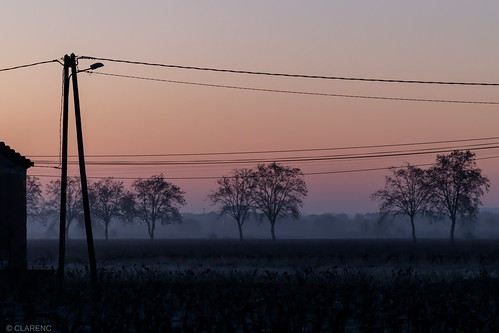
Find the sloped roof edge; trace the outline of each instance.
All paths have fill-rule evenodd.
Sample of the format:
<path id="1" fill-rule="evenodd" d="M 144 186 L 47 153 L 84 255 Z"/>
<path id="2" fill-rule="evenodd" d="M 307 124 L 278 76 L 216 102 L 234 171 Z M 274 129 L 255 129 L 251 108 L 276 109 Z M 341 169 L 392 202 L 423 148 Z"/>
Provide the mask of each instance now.
<path id="1" fill-rule="evenodd" d="M 15 163 L 26 168 L 27 169 L 30 167 L 34 166 L 34 163 L 29 159 L 23 156 L 7 145 L 3 142 L 0 142 L 0 155 L 2 155 L 9 159 Z"/>

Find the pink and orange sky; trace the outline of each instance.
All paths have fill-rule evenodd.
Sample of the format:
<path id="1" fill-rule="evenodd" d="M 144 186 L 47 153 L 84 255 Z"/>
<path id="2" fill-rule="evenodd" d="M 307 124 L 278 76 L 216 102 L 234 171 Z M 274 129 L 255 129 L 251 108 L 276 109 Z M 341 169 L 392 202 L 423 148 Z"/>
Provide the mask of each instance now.
<path id="1" fill-rule="evenodd" d="M 495 1 L 463 1 L 126 1 L 20 1 L 3 3 L 0 15 L 1 47 L 0 68 L 63 57 L 65 53 L 193 66 L 321 75 L 425 80 L 499 82 L 499 2 Z M 81 73 L 79 83 L 86 154 L 191 153 L 229 151 L 296 149 L 462 139 L 499 136 L 499 106 L 370 100 L 266 93 L 133 80 Z M 0 140 L 28 157 L 39 155 L 58 155 L 62 65 L 54 63 L 30 68 L 0 73 Z M 414 98 L 499 101 L 499 87 L 474 87 L 411 85 L 279 78 L 155 68 L 106 62 L 101 72 L 143 76 L 165 79 L 274 89 L 343 94 Z M 309 195 L 305 202 L 304 213 L 343 212 L 350 213 L 376 211 L 377 203 L 371 201 L 369 195 L 383 184 L 386 171 L 308 176 Z M 162 172 L 167 177 L 220 176 L 229 173 L 233 166 L 185 167 L 143 167 L 88 166 L 88 176 L 145 177 Z M 415 157 L 295 164 L 305 172 L 330 171 L 434 162 L 434 155 Z M 185 191 L 188 204 L 183 211 L 196 212 L 213 209 L 204 199 L 215 184 L 215 180 L 174 180 Z M 483 202 L 488 207 L 499 207 L 499 159 L 479 161 L 479 165 L 491 181 L 491 190 Z M 70 155 L 75 153 L 74 119 L 70 116 Z M 33 168 L 28 172 L 33 175 L 58 175 L 56 170 Z M 499 150 L 477 152 L 478 157 L 499 155 Z M 80 60 L 80 68 L 87 68 L 93 61 Z M 70 173 L 77 174 L 77 166 L 71 166 Z"/>

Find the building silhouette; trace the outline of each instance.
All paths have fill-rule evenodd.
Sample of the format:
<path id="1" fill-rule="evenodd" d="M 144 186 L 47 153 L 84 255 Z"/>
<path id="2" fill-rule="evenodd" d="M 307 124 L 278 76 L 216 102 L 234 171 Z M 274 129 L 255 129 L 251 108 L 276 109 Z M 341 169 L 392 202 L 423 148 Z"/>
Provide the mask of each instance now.
<path id="1" fill-rule="evenodd" d="M 0 142 L 0 259 L 3 267 L 7 266 L 10 270 L 25 270 L 27 249 L 26 244 L 26 222 L 27 218 L 26 203 L 26 177 L 27 169 L 33 166 L 33 162 L 18 153 L 3 142 Z"/>

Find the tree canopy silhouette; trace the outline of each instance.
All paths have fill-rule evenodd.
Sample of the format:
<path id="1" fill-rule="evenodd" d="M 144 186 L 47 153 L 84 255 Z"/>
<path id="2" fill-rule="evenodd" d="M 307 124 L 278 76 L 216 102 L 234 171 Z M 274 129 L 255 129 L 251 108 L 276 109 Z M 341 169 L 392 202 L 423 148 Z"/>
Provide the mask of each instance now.
<path id="1" fill-rule="evenodd" d="M 242 168 L 244 169 L 235 169 L 229 177 L 224 176 L 217 180 L 218 188 L 211 193 L 208 197 L 212 204 L 221 206 L 218 212 L 219 215 L 227 214 L 235 219 L 237 223 L 239 232 L 240 240 L 244 239 L 243 238 L 242 226 L 249 216 L 251 211 L 254 207 L 253 191 L 255 187 L 255 172 L 250 169 Z"/>
<path id="2" fill-rule="evenodd" d="M 79 178 L 75 177 L 68 177 L 67 179 L 66 224 L 66 239 L 69 235 L 69 228 L 73 220 L 81 217 L 83 213 L 83 208 L 81 188 L 81 184 Z M 50 211 L 51 215 L 58 214 L 60 210 L 61 183 L 59 179 L 50 181 L 47 185 L 46 190 L 49 198 L 47 202 L 47 207 Z"/>
<path id="3" fill-rule="evenodd" d="M 26 196 L 27 212 L 27 216 L 35 219 L 39 219 L 42 213 L 43 209 L 44 202 L 42 193 L 43 193 L 42 189 L 42 185 L 38 177 L 31 176 L 27 176 L 26 181 Z"/>
<path id="4" fill-rule="evenodd" d="M 111 178 L 106 178 L 90 184 L 89 189 L 89 196 L 91 208 L 91 213 L 103 222 L 105 229 L 105 236 L 106 240 L 110 238 L 108 233 L 109 225 L 112 219 L 122 216 L 123 202 L 126 192 L 122 181 L 116 181 Z"/>
<path id="5" fill-rule="evenodd" d="M 454 234 L 457 217 L 466 218 L 474 218 L 478 211 L 479 206 L 482 204 L 481 200 L 484 195 L 490 188 L 490 183 L 488 178 L 482 175 L 481 169 L 476 166 L 475 154 L 469 151 L 457 151 L 457 150 L 447 155 L 437 155 L 436 164 L 428 170 L 428 178 L 431 191 L 430 201 L 433 212 L 439 215 L 446 215 L 451 221 L 451 230 L 450 237 L 452 242 L 454 242 Z"/>
<path id="6" fill-rule="evenodd" d="M 390 168 L 391 175 L 385 177 L 385 184 L 384 188 L 373 193 L 371 197 L 375 200 L 381 201 L 380 208 L 380 212 L 385 214 L 390 213 L 409 216 L 412 229 L 412 237 L 415 242 L 416 240 L 415 225 L 414 220 L 417 214 L 421 214 L 426 210 L 429 196 L 429 188 L 426 181 L 426 175 L 425 171 L 417 167 L 408 164 L 403 168 Z"/>
<path id="7" fill-rule="evenodd" d="M 137 216 L 148 225 L 148 232 L 151 240 L 154 239 L 154 234 L 157 220 L 160 220 L 162 224 L 177 223 L 181 223 L 181 215 L 179 211 L 180 206 L 185 205 L 184 192 L 177 186 L 165 181 L 163 174 L 152 176 L 146 179 L 138 179 L 132 184 L 135 191 L 136 205 Z"/>
<path id="8" fill-rule="evenodd" d="M 306 196 L 308 192 L 302 171 L 298 168 L 293 168 L 275 163 L 266 164 L 259 164 L 255 174 L 256 179 L 254 193 L 254 199 L 255 207 L 268 218 L 271 225 L 271 234 L 274 241 L 276 240 L 275 233 L 275 224 L 278 218 L 289 215 L 295 218 L 299 218 L 299 210 L 303 205 L 303 200 Z"/>

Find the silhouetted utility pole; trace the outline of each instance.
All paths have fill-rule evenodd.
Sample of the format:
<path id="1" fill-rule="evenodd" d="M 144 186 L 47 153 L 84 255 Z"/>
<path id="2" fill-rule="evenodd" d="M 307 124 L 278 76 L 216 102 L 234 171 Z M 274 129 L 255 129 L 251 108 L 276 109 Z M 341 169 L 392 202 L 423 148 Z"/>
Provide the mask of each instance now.
<path id="1" fill-rule="evenodd" d="M 89 203 L 87 181 L 84 156 L 83 141 L 79 98 L 77 78 L 77 63 L 75 55 L 71 53 L 71 56 L 65 55 L 64 60 L 64 89 L 63 132 L 62 166 L 61 185 L 61 213 L 59 253 L 59 275 L 62 281 L 64 274 L 65 244 L 66 195 L 67 177 L 67 143 L 68 139 L 67 134 L 68 99 L 69 87 L 69 76 L 67 76 L 70 66 L 72 76 L 76 126 L 78 150 L 81 185 L 84 213 L 84 217 L 88 251 L 91 277 L 94 283 L 97 278 L 97 272 L 92 230 Z"/>
<path id="2" fill-rule="evenodd" d="M 62 283 L 64 275 L 65 263 L 66 218 L 67 187 L 67 161 L 68 139 L 68 120 L 69 98 L 69 77 L 70 57 L 66 54 L 64 58 L 63 81 L 64 86 L 63 95 L 63 118 L 62 141 L 62 150 L 61 173 L 60 192 L 61 196 L 60 217 L 59 249 L 58 268 L 58 278 L 60 283 Z"/>

